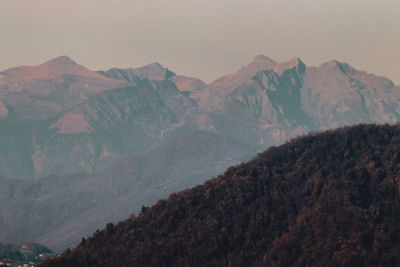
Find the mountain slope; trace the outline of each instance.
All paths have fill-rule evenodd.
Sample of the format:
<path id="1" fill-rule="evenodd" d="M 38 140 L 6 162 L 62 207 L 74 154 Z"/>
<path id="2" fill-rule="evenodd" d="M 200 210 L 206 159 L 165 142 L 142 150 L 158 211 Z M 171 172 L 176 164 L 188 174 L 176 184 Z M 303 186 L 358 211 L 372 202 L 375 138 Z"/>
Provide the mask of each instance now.
<path id="1" fill-rule="evenodd" d="M 15 121 L 8 119 L 0 120 L 0 174 L 26 178 L 46 176 L 55 174 L 92 173 L 107 166 L 120 158 L 146 149 L 155 145 L 167 136 L 175 134 L 183 129 L 197 127 L 195 118 L 199 112 L 195 103 L 177 89 L 174 83 L 170 81 L 157 81 L 139 80 L 134 84 L 128 87 L 117 88 L 103 91 L 92 96 L 59 115 L 53 114 L 52 118 L 40 121 L 28 122 Z"/>
<path id="2" fill-rule="evenodd" d="M 103 170 L 91 175 L 76 175 L 50 176 L 31 181 L 26 181 L 0 177 L 0 241 L 15 242 L 30 241 L 38 242 L 46 245 L 57 251 L 61 251 L 67 247 L 75 246 L 82 237 L 104 226 L 105 222 L 116 222 L 130 216 L 134 212 L 138 212 L 142 205 L 149 205 L 173 192 L 193 186 L 203 182 L 204 177 L 211 177 L 220 173 L 228 166 L 251 158 L 255 149 L 230 139 L 218 137 L 209 133 L 192 131 L 180 137 L 172 137 L 160 145 L 140 154 L 123 158 Z M 202 167 L 207 164 L 207 168 Z"/>
<path id="3" fill-rule="evenodd" d="M 272 147 L 249 162 L 229 169 L 221 176 L 193 189 L 170 195 L 167 200 L 162 200 L 141 215 L 129 219 L 114 226 L 110 224 L 105 230 L 96 232 L 94 236 L 69 253 L 41 264 L 41 266 L 118 266 L 122 265 L 153 266 L 211 265 L 220 266 L 377 266 L 397 266 L 400 262 L 400 198 L 399 194 L 400 126 L 389 126 L 359 125 L 299 138 L 279 147 Z"/>
<path id="4" fill-rule="evenodd" d="M 252 62 L 235 73 L 226 75 L 214 81 L 210 84 L 203 90 L 193 95 L 193 98 L 197 100 L 201 106 L 206 107 L 217 105 L 219 98 L 230 94 L 234 90 L 243 84 L 247 83 L 255 75 L 259 72 L 265 70 L 269 70 L 274 68 L 278 63 L 270 58 L 263 55 L 257 55 Z"/>
<path id="5" fill-rule="evenodd" d="M 176 88 L 175 84 L 169 81 L 153 81 L 143 80 L 138 82 L 133 86 L 104 91 L 92 97 L 61 116 L 48 126 L 49 134 L 42 142 L 38 142 L 36 151 L 32 160 L 37 163 L 35 166 L 36 176 L 45 176 L 53 174 L 82 173 L 91 173 L 106 166 L 119 158 L 148 148 L 155 145 L 167 136 L 175 134 L 179 129 L 190 128 L 194 117 L 198 111 L 194 102 L 185 96 Z"/>
<path id="6" fill-rule="evenodd" d="M 301 96 L 302 81 L 306 68 L 303 62 L 299 58 L 285 63 L 274 65 L 274 69 L 263 70 L 252 76 L 247 76 L 245 81 L 237 87 L 230 88 L 229 94 L 220 96 L 214 96 L 206 101 L 215 105 L 211 109 L 208 114 L 215 131 L 223 135 L 227 135 L 246 143 L 260 147 L 260 149 L 273 144 L 278 144 L 283 142 L 292 136 L 306 132 L 310 130 L 317 130 L 312 117 L 308 116 L 302 109 Z M 242 72 L 247 69 L 245 67 L 234 76 L 243 77 Z M 248 67 L 254 65 L 253 61 Z"/>
<path id="7" fill-rule="evenodd" d="M 307 114 L 312 117 L 319 128 L 323 129 L 363 122 L 393 123 L 399 121 L 400 117 L 400 87 L 394 85 L 392 81 L 387 78 L 378 76 L 354 69 L 350 65 L 333 60 L 322 64 L 317 67 L 309 67 L 303 79 L 302 98 L 302 104 L 303 108 Z"/>
<path id="8" fill-rule="evenodd" d="M 178 75 L 156 63 L 147 65 L 140 68 L 123 70 L 113 69 L 101 75 L 75 63 L 69 57 L 61 56 L 37 66 L 22 66 L 1 72 L 0 89 L 0 174 L 25 178 L 76 173 L 91 173 L 107 166 L 120 158 L 148 148 L 154 145 L 178 129 L 190 128 L 196 124 L 195 114 L 199 113 L 195 103 L 177 88 L 175 84 L 193 91 L 196 86 L 202 86 L 202 81 Z M 173 77 L 174 81 L 167 79 Z"/>
<path id="9" fill-rule="evenodd" d="M 13 175 L 17 174 L 25 178 L 33 178 L 34 168 L 32 160 L 30 156 L 33 152 L 32 137 L 33 127 L 31 124 L 27 124 L 12 122 L 5 120 L 0 120 L 0 174 L 5 175 Z"/>

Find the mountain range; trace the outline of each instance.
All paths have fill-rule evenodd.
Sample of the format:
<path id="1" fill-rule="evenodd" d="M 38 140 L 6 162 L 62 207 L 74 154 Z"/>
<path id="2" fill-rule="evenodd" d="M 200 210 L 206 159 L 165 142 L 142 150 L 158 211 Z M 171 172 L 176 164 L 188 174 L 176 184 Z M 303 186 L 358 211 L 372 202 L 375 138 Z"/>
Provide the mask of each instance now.
<path id="1" fill-rule="evenodd" d="M 92 71 L 76 63 L 66 56 L 56 58 L 37 66 L 22 66 L 0 72 L 0 180 L 2 192 L 0 206 L 0 243 L 39 242 L 58 251 L 74 245 L 83 237 L 110 221 L 115 222 L 169 194 L 201 183 L 232 165 L 248 160 L 264 149 L 311 131 L 317 131 L 357 123 L 395 123 L 400 117 L 400 87 L 393 84 L 389 79 L 357 70 L 347 64 L 332 60 L 315 67 L 306 65 L 297 57 L 281 64 L 260 54 L 250 63 L 236 72 L 222 77 L 208 84 L 196 78 L 180 75 L 156 63 L 137 68 L 122 69 L 114 68 L 107 71 Z"/>

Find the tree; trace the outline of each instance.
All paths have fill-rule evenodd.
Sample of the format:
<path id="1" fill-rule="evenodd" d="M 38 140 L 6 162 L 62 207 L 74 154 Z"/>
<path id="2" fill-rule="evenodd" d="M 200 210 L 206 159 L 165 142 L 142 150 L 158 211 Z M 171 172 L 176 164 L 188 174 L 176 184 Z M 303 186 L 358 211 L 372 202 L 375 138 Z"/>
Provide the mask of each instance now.
<path id="1" fill-rule="evenodd" d="M 141 209 L 141 214 L 145 214 L 148 210 L 149 208 L 143 205 Z"/>

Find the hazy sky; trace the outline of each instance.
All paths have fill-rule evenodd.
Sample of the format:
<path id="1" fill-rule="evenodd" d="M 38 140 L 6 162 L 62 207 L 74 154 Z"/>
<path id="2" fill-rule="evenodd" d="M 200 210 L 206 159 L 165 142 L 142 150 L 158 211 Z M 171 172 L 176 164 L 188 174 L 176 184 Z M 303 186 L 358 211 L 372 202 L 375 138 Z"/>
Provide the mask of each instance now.
<path id="1" fill-rule="evenodd" d="M 298 55 L 308 65 L 316 65 L 331 59 L 347 62 L 354 67 L 391 78 L 396 84 L 400 84 L 400 0 L 213 0 L 30 0 L 0 0 L 0 70 L 19 65 L 35 65 L 59 55 L 68 55 L 78 63 L 95 70 L 116 67 L 135 67 L 156 61 L 178 73 L 198 77 L 208 82 L 224 74 L 235 71 L 250 61 L 258 54 L 263 54 L 282 62 Z"/>

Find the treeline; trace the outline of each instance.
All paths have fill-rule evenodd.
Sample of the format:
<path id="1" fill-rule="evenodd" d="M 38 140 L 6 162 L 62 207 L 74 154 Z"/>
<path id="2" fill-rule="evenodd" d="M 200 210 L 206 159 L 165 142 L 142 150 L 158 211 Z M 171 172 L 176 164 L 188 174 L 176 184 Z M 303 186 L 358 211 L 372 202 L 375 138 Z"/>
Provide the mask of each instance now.
<path id="1" fill-rule="evenodd" d="M 42 266 L 260 266 L 400 266 L 400 199 L 399 195 L 400 171 L 400 126 L 357 125 L 310 135 L 295 139 L 279 147 L 272 147 L 248 163 L 229 168 L 224 174 L 192 189 L 171 195 L 167 200 L 161 200 L 155 205 L 141 214 L 116 225 L 109 225 L 84 242 L 78 247 L 60 257 L 44 262 Z"/>

